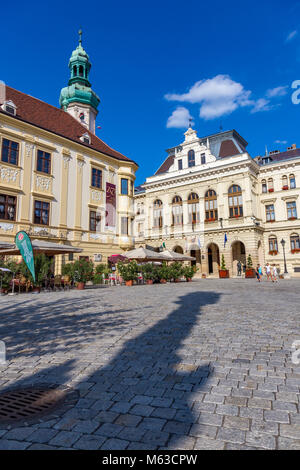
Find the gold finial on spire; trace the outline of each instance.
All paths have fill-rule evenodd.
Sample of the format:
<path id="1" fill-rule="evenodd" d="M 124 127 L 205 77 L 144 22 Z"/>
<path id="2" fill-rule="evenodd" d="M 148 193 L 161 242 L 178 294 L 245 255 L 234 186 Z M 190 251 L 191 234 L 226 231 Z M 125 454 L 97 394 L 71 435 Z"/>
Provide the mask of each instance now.
<path id="1" fill-rule="evenodd" d="M 80 28 L 79 32 L 78 30 L 79 36 L 79 43 L 81 46 L 82 40 L 82 29 Z"/>

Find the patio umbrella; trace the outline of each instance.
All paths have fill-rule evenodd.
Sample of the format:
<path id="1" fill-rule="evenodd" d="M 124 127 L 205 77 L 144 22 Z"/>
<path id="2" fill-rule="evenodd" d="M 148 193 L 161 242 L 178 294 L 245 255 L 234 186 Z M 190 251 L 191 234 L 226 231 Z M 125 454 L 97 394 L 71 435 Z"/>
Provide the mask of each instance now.
<path id="1" fill-rule="evenodd" d="M 129 251 L 123 254 L 127 257 L 126 258 L 135 260 L 140 261 L 162 261 L 167 259 L 160 253 L 141 247 L 140 247 L 133 250 Z"/>
<path id="2" fill-rule="evenodd" d="M 129 261 L 127 257 L 121 254 L 115 254 L 108 257 L 108 261 L 111 263 L 115 264 L 119 262 Z"/>
<path id="3" fill-rule="evenodd" d="M 161 254 L 164 259 L 168 261 L 193 261 L 197 258 L 175 252 L 171 250 L 166 250 L 161 253 Z"/>
<path id="4" fill-rule="evenodd" d="M 81 253 L 83 250 L 80 248 L 74 247 L 70 245 L 65 245 L 57 243 L 40 240 L 34 239 L 36 240 L 32 240 L 32 246 L 34 254 L 40 253 L 44 253 L 49 256 L 54 255 L 72 253 Z M 21 255 L 19 250 L 14 243 L 12 247 L 1 249 L 0 250 L 0 255 Z M 0 247 L 1 248 L 1 244 Z"/>

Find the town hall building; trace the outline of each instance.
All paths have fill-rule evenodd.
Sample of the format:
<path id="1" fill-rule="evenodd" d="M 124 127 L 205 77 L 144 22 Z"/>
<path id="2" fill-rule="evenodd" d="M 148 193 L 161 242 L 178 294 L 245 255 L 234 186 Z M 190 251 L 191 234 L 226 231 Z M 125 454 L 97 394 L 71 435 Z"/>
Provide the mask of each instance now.
<path id="1" fill-rule="evenodd" d="M 246 150 L 247 142 L 234 130 L 219 133 L 199 138 L 196 131 L 189 127 L 181 144 L 167 150 L 168 156 L 154 175 L 147 178 L 145 183 L 135 189 L 135 246 L 144 245 L 158 249 L 161 245 L 180 253 L 186 253 L 196 258 L 194 262 L 198 269 L 198 275 L 217 276 L 223 254 L 231 276 L 237 275 L 239 260 L 244 268 L 250 253 L 254 268 L 258 263 L 263 266 L 267 263 L 274 264 L 280 269 L 280 273 L 293 276 L 300 276 L 300 245 L 299 241 L 300 227 L 299 218 L 300 150 L 294 145 L 283 152 L 275 151 L 253 159 Z"/>

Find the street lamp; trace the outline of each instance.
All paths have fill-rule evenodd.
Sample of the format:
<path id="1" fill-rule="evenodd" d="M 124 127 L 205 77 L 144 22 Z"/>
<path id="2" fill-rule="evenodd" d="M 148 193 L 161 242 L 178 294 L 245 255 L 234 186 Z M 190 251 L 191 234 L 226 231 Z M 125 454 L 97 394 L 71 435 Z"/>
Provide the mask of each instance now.
<path id="1" fill-rule="evenodd" d="M 286 262 L 285 251 L 285 243 L 286 243 L 284 239 L 282 239 L 281 242 L 280 242 L 283 248 L 284 264 L 284 274 L 288 274 Z"/>

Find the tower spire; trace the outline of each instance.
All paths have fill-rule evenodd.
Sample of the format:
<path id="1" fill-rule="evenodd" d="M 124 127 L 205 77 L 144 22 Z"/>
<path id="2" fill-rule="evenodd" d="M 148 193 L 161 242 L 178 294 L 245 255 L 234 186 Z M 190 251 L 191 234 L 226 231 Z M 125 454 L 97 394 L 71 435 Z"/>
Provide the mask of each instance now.
<path id="1" fill-rule="evenodd" d="M 79 44 L 81 47 L 82 43 L 82 29 L 80 28 L 78 32 L 79 34 Z"/>

